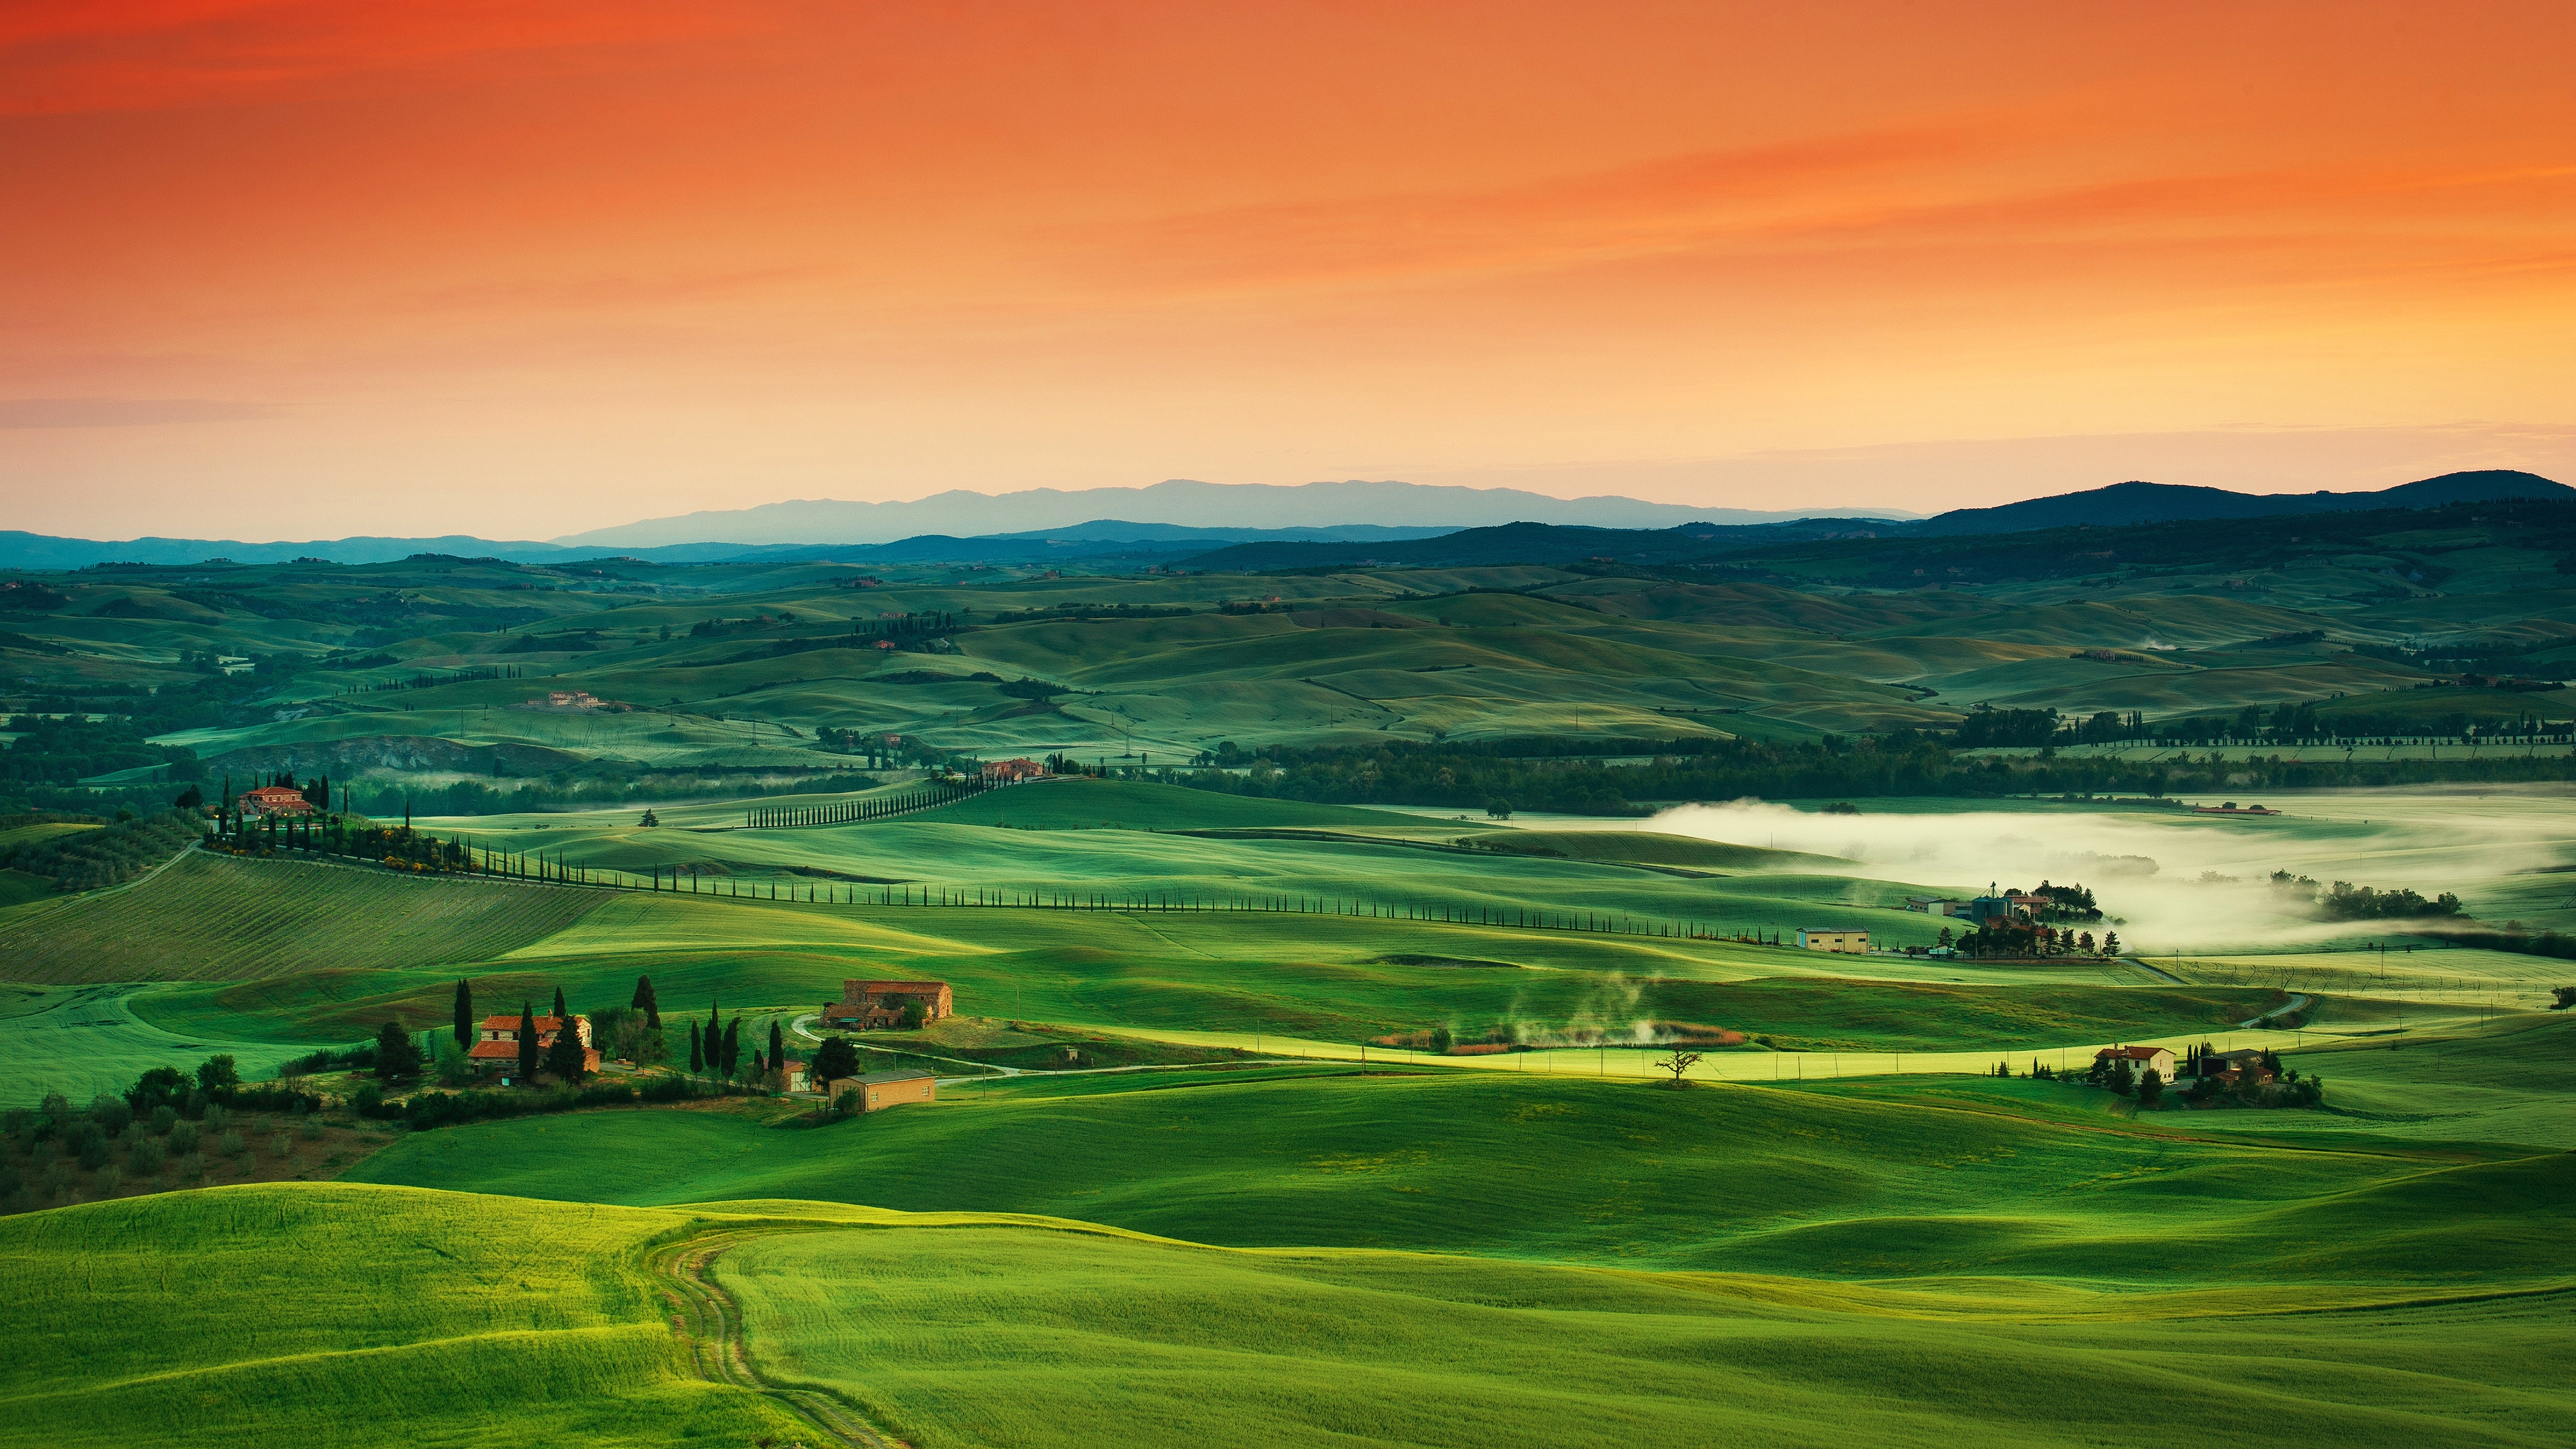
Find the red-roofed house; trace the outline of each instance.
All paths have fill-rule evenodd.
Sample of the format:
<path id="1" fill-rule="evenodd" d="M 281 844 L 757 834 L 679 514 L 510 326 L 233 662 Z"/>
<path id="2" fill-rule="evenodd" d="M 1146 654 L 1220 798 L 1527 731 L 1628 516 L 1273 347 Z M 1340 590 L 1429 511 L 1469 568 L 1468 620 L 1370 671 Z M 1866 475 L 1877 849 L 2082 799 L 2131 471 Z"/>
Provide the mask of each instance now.
<path id="1" fill-rule="evenodd" d="M 986 763 L 983 768 L 983 774 L 988 779 L 1008 783 L 1014 783 L 1041 776 L 1045 773 L 1044 767 L 1025 758 L 1015 758 L 1009 760 Z"/>
<path id="2" fill-rule="evenodd" d="M 2175 1059 L 2170 1049 L 2147 1046 L 2114 1046 L 2100 1049 L 2096 1054 L 2096 1064 L 2107 1070 L 2114 1070 L 2119 1061 L 2128 1060 L 2134 1075 L 2141 1077 L 2149 1070 L 2157 1071 L 2161 1081 L 2174 1081 Z"/>
<path id="3" fill-rule="evenodd" d="M 315 814 L 315 807 L 299 789 L 282 786 L 267 786 L 242 793 L 237 802 L 244 817 L 269 815 L 302 816 Z"/>
<path id="4" fill-rule="evenodd" d="M 843 999 L 825 1004 L 820 1014 L 824 1025 L 865 1030 L 899 1026 L 906 1006 L 919 1006 L 925 1024 L 954 1014 L 953 992 L 947 983 L 934 980 L 904 981 L 877 981 L 845 979 Z"/>
<path id="5" fill-rule="evenodd" d="M 507 1014 L 484 1017 L 478 1030 L 478 1038 L 467 1054 L 469 1063 L 478 1074 L 499 1073 L 501 1085 L 513 1085 L 519 1062 L 519 1030 L 522 1017 Z M 602 1054 L 592 1043 L 591 1023 L 586 1016 L 572 1017 L 577 1036 L 584 1048 L 584 1072 L 598 1072 Z M 540 1058 L 560 1033 L 563 1019 L 549 1015 L 534 1018 Z"/>

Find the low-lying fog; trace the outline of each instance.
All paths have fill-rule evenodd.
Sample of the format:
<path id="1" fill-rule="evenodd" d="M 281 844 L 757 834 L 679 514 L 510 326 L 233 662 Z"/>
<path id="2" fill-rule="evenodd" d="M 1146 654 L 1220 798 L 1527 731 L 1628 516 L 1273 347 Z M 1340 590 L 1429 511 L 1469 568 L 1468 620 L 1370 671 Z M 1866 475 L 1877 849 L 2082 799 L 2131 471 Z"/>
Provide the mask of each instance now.
<path id="1" fill-rule="evenodd" d="M 2091 887 L 2107 916 L 2121 918 L 2124 945 L 2163 952 L 2286 947 L 2407 930 L 2407 922 L 2321 922 L 2284 907 L 2266 880 L 2276 870 L 2381 889 L 2412 888 L 2429 898 L 2451 890 L 2476 914 L 2482 883 L 2576 858 L 2576 802 L 2563 795 L 2357 793 L 2263 799 L 2286 814 L 2281 818 L 2215 819 L 2179 809 L 2061 809 L 1829 814 L 1756 801 L 1674 807 L 1631 828 L 1846 858 L 1844 873 L 1956 892 L 2075 883 Z"/>

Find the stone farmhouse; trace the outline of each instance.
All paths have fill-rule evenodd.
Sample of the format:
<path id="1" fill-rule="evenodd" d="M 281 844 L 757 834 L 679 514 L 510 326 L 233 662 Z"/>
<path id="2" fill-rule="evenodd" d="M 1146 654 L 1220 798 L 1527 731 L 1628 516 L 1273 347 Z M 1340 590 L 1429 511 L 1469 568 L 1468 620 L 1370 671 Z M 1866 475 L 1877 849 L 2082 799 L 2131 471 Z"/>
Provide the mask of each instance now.
<path id="1" fill-rule="evenodd" d="M 485 1016 L 478 1028 L 478 1038 L 468 1052 L 468 1063 L 478 1075 L 496 1076 L 502 1085 L 520 1085 L 513 1080 L 518 1073 L 520 1016 L 513 1014 Z M 599 1068 L 602 1053 L 593 1045 L 590 1018 L 576 1015 L 571 1018 L 576 1034 L 584 1049 L 584 1071 L 595 1073 Z M 549 1015 L 534 1017 L 540 1058 L 564 1028 L 563 1019 Z"/>
<path id="2" fill-rule="evenodd" d="M 300 790 L 283 786 L 265 786 L 242 793 L 237 802 L 244 817 L 269 816 L 309 816 L 316 813 L 316 808 Z"/>
<path id="3" fill-rule="evenodd" d="M 842 999 L 825 1003 L 819 1015 L 825 1027 L 866 1030 L 900 1026 L 906 1006 L 918 1006 L 925 1025 L 955 1014 L 953 992 L 946 982 L 934 980 L 899 981 L 844 979 Z"/>

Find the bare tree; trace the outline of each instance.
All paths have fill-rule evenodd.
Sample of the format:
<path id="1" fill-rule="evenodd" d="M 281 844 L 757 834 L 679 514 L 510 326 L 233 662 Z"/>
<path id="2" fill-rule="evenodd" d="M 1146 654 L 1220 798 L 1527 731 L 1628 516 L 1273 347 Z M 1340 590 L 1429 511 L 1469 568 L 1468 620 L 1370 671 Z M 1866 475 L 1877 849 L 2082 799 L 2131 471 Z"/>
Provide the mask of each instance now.
<path id="1" fill-rule="evenodd" d="M 1703 1058 L 1699 1052 L 1686 1052 L 1676 1048 L 1669 1057 L 1656 1061 L 1653 1066 L 1671 1072 L 1673 1076 L 1672 1087 L 1678 1090 L 1687 1086 L 1686 1073 Z"/>

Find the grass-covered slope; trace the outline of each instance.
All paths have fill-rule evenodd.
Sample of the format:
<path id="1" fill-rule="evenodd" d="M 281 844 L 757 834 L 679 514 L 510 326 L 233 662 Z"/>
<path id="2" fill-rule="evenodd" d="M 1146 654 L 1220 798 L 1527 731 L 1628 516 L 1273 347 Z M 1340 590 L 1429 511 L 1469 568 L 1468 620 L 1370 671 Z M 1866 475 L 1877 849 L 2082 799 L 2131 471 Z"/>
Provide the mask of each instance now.
<path id="1" fill-rule="evenodd" d="M 1640 1443 L 1753 1443 L 1834 1449 L 1953 1442 L 2022 1447 L 2124 1442 L 2148 1424 L 2292 1424 L 2299 1442 L 2346 1446 L 2531 1445 L 2558 1442 L 2576 1397 L 2547 1366 L 2551 1344 L 2576 1322 L 2552 1299 L 2525 1309 L 2393 1309 L 2311 1318 L 2180 1319 L 2169 1304 L 1976 1284 L 1949 1299 L 1827 1290 L 1789 1280 L 1702 1279 L 1395 1254 L 1241 1252 L 1028 1225 L 892 1226 L 762 1236 L 717 1259 L 717 1280 L 744 1305 L 754 1363 L 773 1380 L 826 1387 L 927 1446 L 1175 1446 L 1548 1444 L 1622 1449 Z M 2296 1309 L 2295 1291 L 2270 1293 L 2268 1308 Z"/>
<path id="2" fill-rule="evenodd" d="M 1215 1244 L 1374 1247 L 1870 1280 L 1998 1275 L 2088 1283 L 2103 1290 L 2220 1288 L 2244 1276 L 2456 1288 L 2576 1276 L 2576 1156 L 2426 1151 L 2320 1152 L 2193 1135 L 2190 1119 L 2134 1125 L 2106 1113 L 2107 1094 L 2027 1082 L 1985 1102 L 1859 1098 L 1733 1086 L 1674 1093 L 1642 1084 L 1470 1074 L 1369 1075 L 1285 1071 L 1021 1081 L 948 1089 L 944 1101 L 823 1129 L 771 1129 L 733 1114 L 613 1112 L 449 1130 L 407 1138 L 356 1168 L 357 1180 L 641 1205 L 765 1196 L 831 1200 L 913 1210 L 1041 1212 Z"/>
<path id="3" fill-rule="evenodd" d="M 0 930 L 7 979 L 32 982 L 240 979 L 335 967 L 400 967 L 485 959 L 558 931 L 606 898 L 597 893 L 406 877 L 373 868 L 301 862 L 242 861 L 191 850 L 154 878 L 128 889 L 76 900 Z"/>
<path id="4" fill-rule="evenodd" d="M 752 1393 L 698 1382 L 639 1261 L 649 1241 L 686 1225 L 680 1215 L 341 1185 L 217 1187 L 0 1219 L 0 1286 L 18 1342 L 0 1368 L 0 1443 L 49 1449 L 146 1444 L 294 1444 L 321 1449 L 438 1446 L 740 1444 L 801 1429 Z"/>

